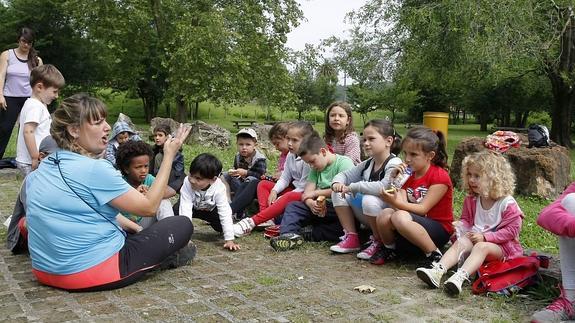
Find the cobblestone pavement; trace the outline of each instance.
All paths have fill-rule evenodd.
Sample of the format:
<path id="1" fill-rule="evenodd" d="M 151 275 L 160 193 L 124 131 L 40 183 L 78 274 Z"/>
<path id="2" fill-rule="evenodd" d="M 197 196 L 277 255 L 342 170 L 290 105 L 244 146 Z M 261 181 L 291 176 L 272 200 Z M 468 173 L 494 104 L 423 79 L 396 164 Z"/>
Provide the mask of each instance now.
<path id="1" fill-rule="evenodd" d="M 281 253 L 274 252 L 259 232 L 241 240 L 242 251 L 234 253 L 221 249 L 222 241 L 208 226 L 196 221 L 196 232 L 192 238 L 198 247 L 198 256 L 191 266 L 150 274 L 142 281 L 120 290 L 91 293 L 70 293 L 38 285 L 32 276 L 28 256 L 12 256 L 7 250 L 0 248 L 0 320 L 13 322 L 26 321 L 42 321 L 46 322 L 75 321 L 105 322 L 118 321 L 185 321 L 208 322 L 268 321 L 285 322 L 329 321 L 342 322 L 352 321 L 457 322 L 508 322 L 527 321 L 530 313 L 542 305 L 527 298 L 519 297 L 511 301 L 471 295 L 468 287 L 460 298 L 450 298 L 440 291 L 428 289 L 416 278 L 413 264 L 391 264 L 379 267 L 355 259 L 354 255 L 332 255 L 325 244 L 309 244 L 299 250 Z M 4 220 L 12 208 L 19 184 L 14 178 L 0 176 L 0 220 Z M 372 294 L 359 294 L 353 287 L 367 283 L 377 289 Z M 5 240 L 5 229 L 0 237 Z"/>

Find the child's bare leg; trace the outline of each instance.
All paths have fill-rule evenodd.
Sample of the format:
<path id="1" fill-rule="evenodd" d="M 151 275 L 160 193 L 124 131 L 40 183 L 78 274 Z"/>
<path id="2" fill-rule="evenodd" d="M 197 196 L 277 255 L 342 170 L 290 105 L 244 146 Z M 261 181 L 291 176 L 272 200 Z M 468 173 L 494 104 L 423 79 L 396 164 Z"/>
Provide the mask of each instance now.
<path id="1" fill-rule="evenodd" d="M 437 247 L 423 226 L 418 223 L 413 221 L 410 213 L 402 210 L 397 210 L 391 217 L 391 221 L 393 225 L 400 234 L 409 241 L 413 244 L 421 249 L 424 253 L 428 254 L 437 249 Z"/>
<path id="2" fill-rule="evenodd" d="M 477 271 L 484 261 L 488 260 L 497 260 L 503 258 L 503 254 L 502 250 L 500 246 L 494 243 L 488 242 L 479 242 L 475 244 L 471 250 L 471 253 L 464 263 L 462 268 L 467 274 Z"/>
<path id="3" fill-rule="evenodd" d="M 348 232 L 353 233 L 357 233 L 356 228 L 354 215 L 352 209 L 348 206 L 338 206 L 334 208 L 340 223 L 345 231 Z"/>
<path id="4" fill-rule="evenodd" d="M 470 251 L 473 247 L 472 242 L 466 237 L 461 237 L 448 249 L 439 262 L 446 270 L 452 267 L 458 263 L 460 254 L 463 252 L 465 253 Z"/>
<path id="5" fill-rule="evenodd" d="M 392 209 L 388 208 L 381 211 L 381 213 L 377 216 L 376 221 L 377 230 L 380 234 L 381 240 L 385 245 L 389 245 L 394 244 L 395 240 L 395 229 L 391 220 L 392 214 L 396 211 Z"/>
<path id="6" fill-rule="evenodd" d="M 379 230 L 377 226 L 377 222 L 376 221 L 377 217 L 373 216 L 366 216 L 366 219 L 372 232 L 373 239 L 377 241 L 382 241 L 381 235 L 379 234 Z"/>

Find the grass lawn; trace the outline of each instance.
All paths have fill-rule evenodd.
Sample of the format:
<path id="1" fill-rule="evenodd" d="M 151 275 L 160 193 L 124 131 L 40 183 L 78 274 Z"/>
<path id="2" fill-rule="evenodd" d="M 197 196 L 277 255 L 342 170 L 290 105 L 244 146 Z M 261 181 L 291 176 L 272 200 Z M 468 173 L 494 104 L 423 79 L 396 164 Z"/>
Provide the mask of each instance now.
<path id="1" fill-rule="evenodd" d="M 524 247 L 540 250 L 552 253 L 558 253 L 557 241 L 554 236 L 536 225 L 536 218 L 542 208 L 551 202 L 550 200 L 534 197 L 517 196 L 516 198 L 525 215 L 520 239 Z M 199 117 L 204 122 L 218 124 L 234 133 L 238 130 L 233 127 L 232 120 L 242 119 L 264 121 L 266 115 L 264 110 L 258 106 L 250 104 L 243 106 L 231 106 L 225 109 L 206 102 L 200 104 Z M 120 112 L 129 115 L 140 130 L 148 130 L 149 126 L 145 122 L 140 99 L 127 99 L 124 95 L 101 90 L 99 94 L 110 107 L 108 121 L 112 126 Z M 447 150 L 451 160 L 457 144 L 464 138 L 472 136 L 486 137 L 487 133 L 479 131 L 479 125 L 473 124 L 449 125 Z M 204 152 L 212 153 L 221 159 L 225 170 L 232 166 L 235 147 L 233 146 L 227 150 L 216 150 L 199 146 L 184 146 L 184 154 L 187 167 L 195 155 Z M 307 111 L 303 116 L 307 120 L 313 120 L 317 122 L 315 128 L 319 133 L 324 133 L 323 115 L 319 110 Z M 456 189 L 454 196 L 454 211 L 457 217 L 460 213 L 465 193 Z M 5 156 L 15 156 L 17 129 L 15 129 L 6 152 Z M 167 117 L 175 114 L 175 108 L 167 109 L 161 106 L 158 116 Z M 354 115 L 354 125 L 357 131 L 361 133 L 363 121 L 359 115 Z M 575 179 L 575 150 L 570 152 L 572 164 L 571 169 L 571 178 Z M 298 115 L 294 112 L 285 112 L 282 120 L 295 120 Z M 384 112 L 371 112 L 368 118 L 381 118 L 385 116 Z M 403 135 L 408 131 L 403 124 L 398 124 L 396 130 Z M 274 169 L 277 162 L 277 157 L 273 155 L 270 159 L 270 169 Z M 275 119 L 279 119 L 282 115 L 277 111 L 272 114 Z"/>

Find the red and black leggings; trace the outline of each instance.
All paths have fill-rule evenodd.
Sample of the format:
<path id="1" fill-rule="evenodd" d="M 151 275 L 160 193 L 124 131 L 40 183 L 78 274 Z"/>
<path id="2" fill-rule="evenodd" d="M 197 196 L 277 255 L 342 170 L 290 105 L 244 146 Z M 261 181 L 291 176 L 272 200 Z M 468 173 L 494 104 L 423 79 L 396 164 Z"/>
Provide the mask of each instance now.
<path id="1" fill-rule="evenodd" d="M 173 216 L 157 222 L 137 234 L 129 235 L 126 239 L 123 248 L 117 253 L 103 262 L 97 265 L 78 273 L 66 275 L 58 275 L 47 273 L 34 269 L 33 271 L 40 283 L 62 289 L 75 292 L 82 292 L 108 290 L 124 287 L 137 281 L 148 271 L 155 268 L 170 255 L 187 245 L 193 232 L 193 226 L 191 220 L 184 216 Z"/>

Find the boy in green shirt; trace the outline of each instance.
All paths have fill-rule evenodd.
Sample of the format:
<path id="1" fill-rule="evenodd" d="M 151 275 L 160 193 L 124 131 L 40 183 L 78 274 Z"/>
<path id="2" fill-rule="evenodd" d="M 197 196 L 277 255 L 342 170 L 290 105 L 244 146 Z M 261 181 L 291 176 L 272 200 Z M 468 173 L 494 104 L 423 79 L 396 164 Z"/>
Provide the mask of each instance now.
<path id="1" fill-rule="evenodd" d="M 312 225 L 311 241 L 336 241 L 344 233 L 330 199 L 332 192 L 331 185 L 333 179 L 337 174 L 353 167 L 353 162 L 349 157 L 334 154 L 328 148 L 325 142 L 316 131 L 313 134 L 305 137 L 300 145 L 298 154 L 311 168 L 301 201 L 293 202 L 286 207 L 280 227 L 280 236 L 271 239 L 270 244 L 277 251 L 283 251 L 300 246 L 304 239 L 299 232 L 305 225 Z"/>

